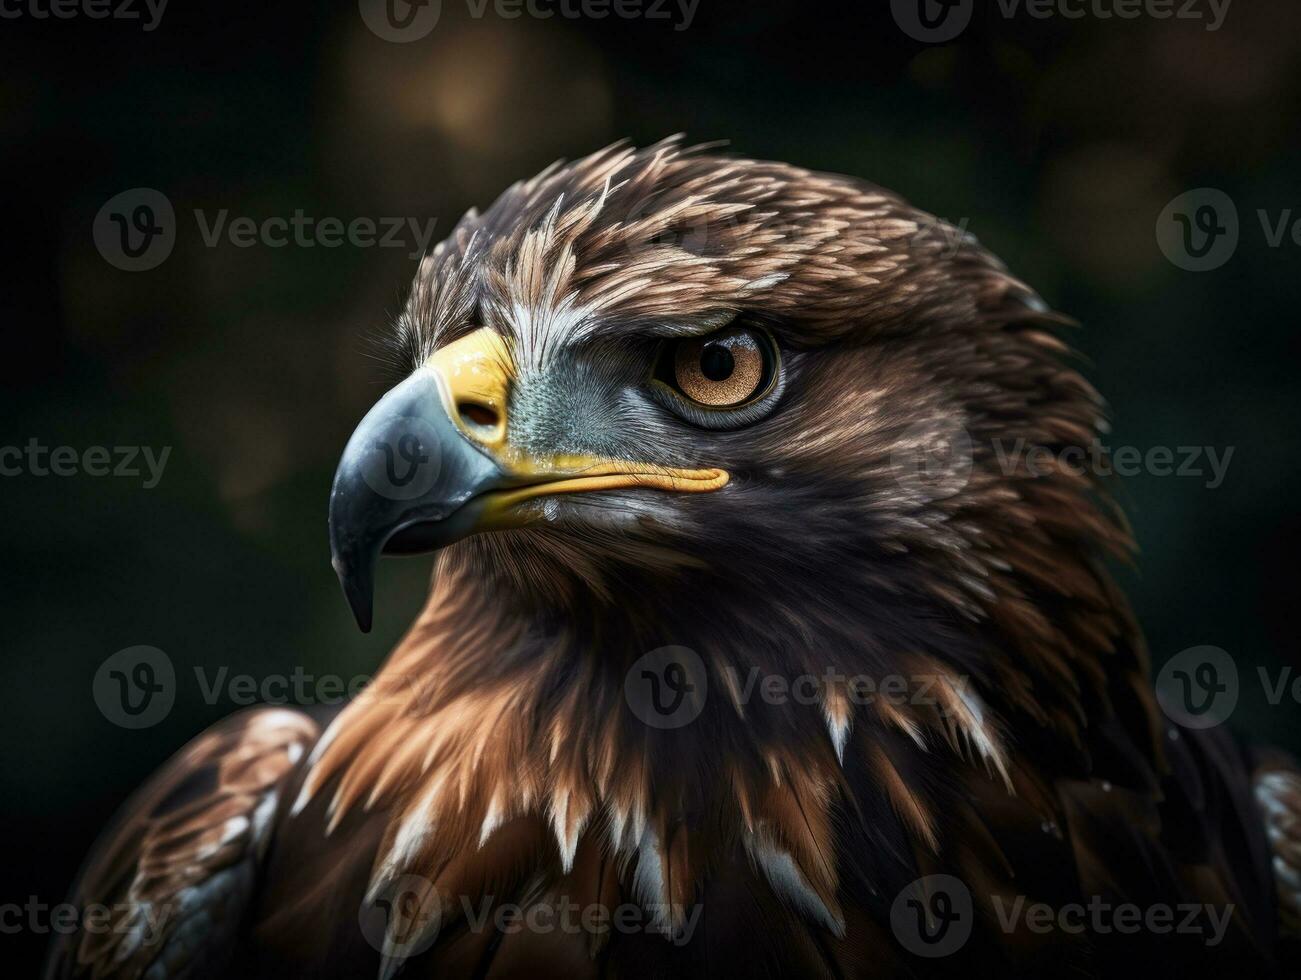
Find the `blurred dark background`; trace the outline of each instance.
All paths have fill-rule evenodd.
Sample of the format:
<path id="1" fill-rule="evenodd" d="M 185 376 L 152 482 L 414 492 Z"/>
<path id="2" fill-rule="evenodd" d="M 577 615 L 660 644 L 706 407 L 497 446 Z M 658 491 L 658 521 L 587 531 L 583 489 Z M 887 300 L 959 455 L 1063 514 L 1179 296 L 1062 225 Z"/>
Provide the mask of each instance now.
<path id="1" fill-rule="evenodd" d="M 374 634 L 357 634 L 328 565 L 324 506 L 334 463 L 355 421 L 394 378 L 370 343 L 398 309 L 415 266 L 409 230 L 397 248 L 206 245 L 194 216 L 385 218 L 435 219 L 439 239 L 463 212 L 559 157 L 580 155 L 624 136 L 642 144 L 682 130 L 693 140 L 729 139 L 735 152 L 867 177 L 968 228 L 1084 328 L 1074 338 L 1115 415 L 1111 446 L 1233 446 L 1226 479 L 1141 475 L 1117 482 L 1143 548 L 1139 571 L 1126 577 L 1157 662 L 1199 643 L 1228 649 L 1242 670 L 1242 699 L 1231 723 L 1244 733 L 1301 748 L 1298 703 L 1269 704 L 1255 671 L 1295 664 L 1298 530 L 1298 243 L 1270 247 L 1255 213 L 1301 220 L 1301 8 L 1292 0 L 1237 0 L 1217 32 L 1202 21 L 1004 17 L 984 3 L 956 42 L 928 47 L 901 32 L 886 3 L 811 4 L 701 0 L 685 30 L 680 6 L 665 19 L 470 16 L 466 0 L 443 0 L 439 24 L 420 41 L 391 44 L 367 28 L 356 4 L 173 3 L 152 31 L 137 21 L 19 17 L 0 21 L 0 135 L 7 256 L 0 306 L 6 349 L 0 445 L 173 447 L 161 479 L 17 475 L 0 478 L 4 658 L 0 662 L 5 871 L 0 903 L 60 902 L 93 836 L 134 786 L 189 738 L 238 705 L 205 698 L 192 668 L 264 676 L 302 671 L 351 677 L 372 671 L 418 608 L 429 562 L 385 563 Z M 1206 186 L 1226 191 L 1242 213 L 1242 243 L 1233 259 L 1213 272 L 1187 272 L 1166 261 L 1153 233 L 1159 213 L 1178 194 Z M 129 731 L 108 721 L 91 694 L 97 668 L 111 653 L 140 643 L 166 651 L 179 677 L 175 709 L 153 727 Z M 177 211 L 176 248 L 156 269 L 122 272 L 97 252 L 91 225 L 110 197 L 139 186 L 161 190 Z M 0 941 L 21 974 L 39 956 L 47 937 L 6 929 Z"/>

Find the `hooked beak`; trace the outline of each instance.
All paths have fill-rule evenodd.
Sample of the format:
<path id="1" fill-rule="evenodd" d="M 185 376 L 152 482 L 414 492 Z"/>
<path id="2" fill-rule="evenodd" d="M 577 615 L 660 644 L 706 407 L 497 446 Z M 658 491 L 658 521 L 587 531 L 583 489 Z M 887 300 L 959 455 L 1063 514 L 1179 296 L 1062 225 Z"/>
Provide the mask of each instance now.
<path id="1" fill-rule="evenodd" d="M 367 413 L 347 443 L 335 475 L 329 505 L 329 529 L 333 566 L 361 631 L 371 629 L 375 564 L 381 554 L 415 554 L 436 550 L 476 532 L 524 526 L 532 517 L 518 505 L 538 496 L 637 487 L 684 492 L 706 492 L 725 486 L 729 475 L 721 469 L 680 469 L 576 455 L 535 459 L 512 449 L 507 442 L 507 400 L 514 373 L 511 355 L 499 333 L 484 328 L 439 350 L 426 364 L 390 391 Z"/>

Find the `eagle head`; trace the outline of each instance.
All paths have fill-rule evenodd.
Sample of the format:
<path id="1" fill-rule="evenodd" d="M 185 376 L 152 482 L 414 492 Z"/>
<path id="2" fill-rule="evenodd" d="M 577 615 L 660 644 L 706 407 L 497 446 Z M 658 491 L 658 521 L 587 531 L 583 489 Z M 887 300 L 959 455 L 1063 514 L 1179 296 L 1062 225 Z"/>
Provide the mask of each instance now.
<path id="1" fill-rule="evenodd" d="M 717 631 L 755 618 L 757 607 L 794 619 L 892 623 L 983 615 L 1031 536 L 1054 535 L 1053 548 L 1120 544 L 1124 532 L 1097 511 L 1090 477 L 1065 473 L 1032 479 L 1008 466 L 1010 447 L 1088 443 L 1100 425 L 1100 399 L 1063 361 L 1053 327 L 1065 323 L 972 239 L 881 189 L 847 178 L 683 148 L 674 140 L 639 151 L 618 145 L 511 187 L 483 215 L 471 211 L 421 265 L 396 334 L 411 373 L 368 414 L 346 449 L 333 490 L 330 517 L 335 566 L 363 629 L 369 624 L 376 556 L 447 548 L 442 567 L 523 608 L 574 613 L 602 605 L 659 624 L 703 621 Z"/>

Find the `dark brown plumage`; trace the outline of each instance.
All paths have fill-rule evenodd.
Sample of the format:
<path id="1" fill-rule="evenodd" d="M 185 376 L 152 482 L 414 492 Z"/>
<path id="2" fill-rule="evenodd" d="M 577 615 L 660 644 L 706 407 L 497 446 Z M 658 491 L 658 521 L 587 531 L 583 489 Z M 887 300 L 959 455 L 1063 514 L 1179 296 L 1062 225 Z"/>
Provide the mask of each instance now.
<path id="1" fill-rule="evenodd" d="M 510 188 L 482 217 L 472 211 L 421 266 L 396 335 L 413 375 L 459 433 L 439 479 L 472 481 L 455 467 L 498 467 L 438 513 L 403 503 L 368 549 L 442 544 L 429 603 L 371 688 L 316 736 L 311 722 L 282 710 L 235 719 L 161 773 L 99 849 L 77 896 L 102 901 L 159 880 L 148 901 L 167 905 L 226 868 L 251 869 L 231 893 L 242 914 L 237 928 L 189 935 L 185 950 L 232 949 L 241 972 L 271 976 L 713 975 L 888 976 L 922 973 L 1105 974 L 1123 966 L 1281 969 L 1266 820 L 1253 798 L 1248 759 L 1225 734 L 1184 731 L 1162 718 L 1151 694 L 1141 636 L 1105 565 L 1132 548 L 1125 522 L 1093 475 L 1060 465 L 1044 475 L 1001 459 L 996 445 L 1088 446 L 1104 424 L 1101 399 L 1076 371 L 1058 329 L 1069 325 L 977 244 L 884 191 L 847 178 L 684 150 L 673 140 L 640 152 L 618 146 Z M 722 412 L 685 401 L 654 373 L 663 345 L 728 329 L 771 340 L 777 362 L 752 401 Z M 1002 927 L 996 910 L 1022 902 L 1232 905 L 1222 940 Z M 960 878 L 974 902 L 972 937 L 946 958 L 918 958 L 901 940 L 890 909 L 909 883 L 936 873 Z M 694 651 L 684 670 L 705 693 L 697 717 L 679 728 L 648 725 L 627 699 L 628 672 L 647 653 L 673 644 Z M 58 952 L 50 976 L 209 976 L 170 953 L 191 908 L 153 952 L 84 939 Z M 167 876 L 153 875 L 151 836 L 170 832 L 158 801 L 185 785 L 200 826 L 242 801 L 253 828 L 216 864 L 202 833 L 171 849 Z M 640 909 L 637 930 L 512 931 L 476 922 L 478 908 L 558 906 Z M 369 557 L 350 527 L 365 491 L 342 468 L 331 507 L 337 567 L 363 622 L 369 616 Z M 1301 785 L 1285 761 L 1258 783 L 1284 874 L 1295 876 Z M 235 793 L 225 758 L 270 740 L 288 754 Z M 810 697 L 769 704 L 749 679 L 810 677 Z M 863 700 L 847 680 L 900 678 L 900 696 Z"/>

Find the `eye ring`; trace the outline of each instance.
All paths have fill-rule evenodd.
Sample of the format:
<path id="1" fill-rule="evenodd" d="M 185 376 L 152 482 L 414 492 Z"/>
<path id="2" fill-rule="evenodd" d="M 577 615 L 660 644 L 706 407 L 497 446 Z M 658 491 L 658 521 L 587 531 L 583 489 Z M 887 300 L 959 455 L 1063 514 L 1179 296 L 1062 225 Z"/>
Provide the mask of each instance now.
<path id="1" fill-rule="evenodd" d="M 657 400 L 686 420 L 703 428 L 718 429 L 738 428 L 761 419 L 778 400 L 783 384 L 783 371 L 779 348 L 771 333 L 765 327 L 749 322 L 735 322 L 708 335 L 676 338 L 662 342 L 657 352 L 650 380 L 650 390 Z"/>

